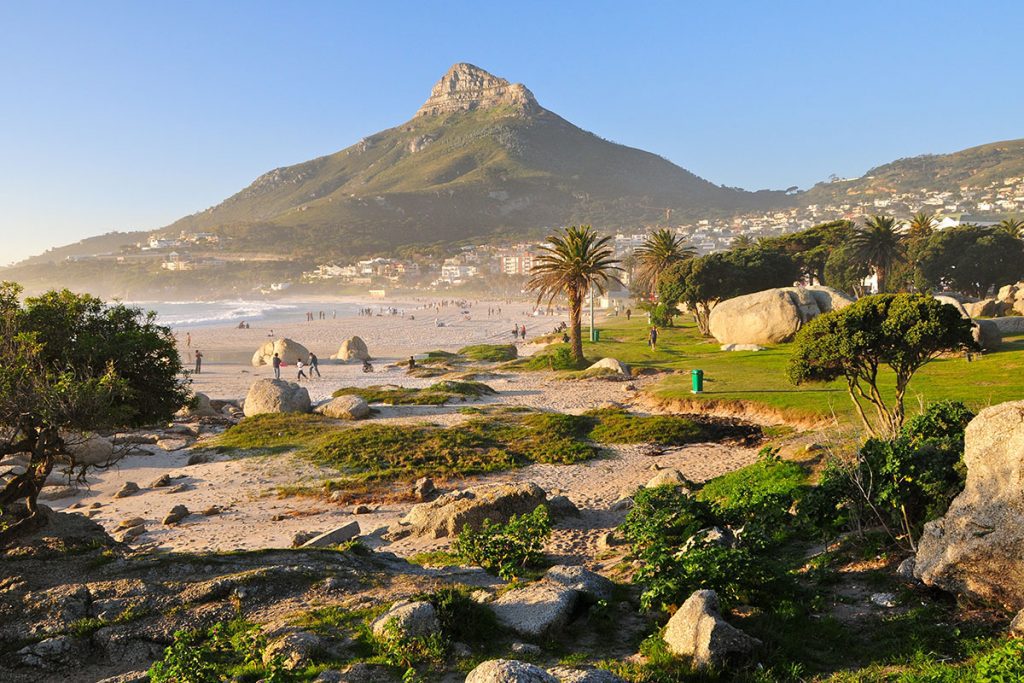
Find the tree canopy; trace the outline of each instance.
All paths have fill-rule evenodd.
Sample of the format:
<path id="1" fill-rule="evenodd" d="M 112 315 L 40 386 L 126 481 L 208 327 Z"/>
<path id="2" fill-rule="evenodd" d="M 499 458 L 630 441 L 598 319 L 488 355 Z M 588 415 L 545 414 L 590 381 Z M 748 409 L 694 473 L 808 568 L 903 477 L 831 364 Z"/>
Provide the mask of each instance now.
<path id="1" fill-rule="evenodd" d="M 905 260 L 906 256 L 905 246 L 895 218 L 891 216 L 873 215 L 866 219 L 865 226 L 855 231 L 849 242 L 857 257 L 862 260 L 873 269 L 876 275 L 878 292 L 886 292 L 887 276 L 894 267 Z"/>
<path id="2" fill-rule="evenodd" d="M 789 379 L 797 385 L 809 382 L 830 382 L 841 378 L 845 379 L 850 397 L 865 428 L 875 436 L 890 437 L 898 432 L 904 420 L 904 399 L 908 384 L 916 371 L 941 353 L 972 347 L 971 322 L 962 318 L 956 308 L 942 303 L 929 296 L 917 294 L 883 294 L 863 298 L 848 307 L 818 316 L 805 325 L 798 333 L 788 367 Z M 894 374 L 893 400 L 889 403 L 879 385 L 880 373 L 884 365 Z M 864 406 L 874 407 L 874 418 L 869 418 Z"/>
<path id="3" fill-rule="evenodd" d="M 684 302 L 693 315 L 702 334 L 709 335 L 708 320 L 711 310 L 718 301 L 770 288 L 792 285 L 800 276 L 800 269 L 792 257 L 777 249 L 756 247 L 715 253 L 679 262 L 673 265 L 662 275 L 659 286 L 659 295 L 661 302 L 670 307 Z"/>
<path id="4" fill-rule="evenodd" d="M 94 431 L 143 426 L 167 420 L 189 400 L 189 391 L 181 377 L 182 367 L 170 330 L 156 324 L 153 314 L 119 304 L 109 305 L 94 297 L 61 291 L 20 302 L 20 286 L 0 283 L 0 436 L 0 456 L 15 464 L 0 469 L 0 540 L 36 519 L 36 496 L 55 467 L 69 476 L 83 477 L 87 467 L 110 465 L 117 455 L 98 462 L 94 454 L 86 458 L 82 450 Z"/>
<path id="5" fill-rule="evenodd" d="M 775 248 L 791 256 L 799 267 L 802 278 L 809 282 L 816 282 L 823 285 L 838 286 L 829 281 L 826 266 L 830 254 L 849 241 L 854 231 L 853 223 L 846 220 L 837 220 L 813 226 L 802 231 L 765 240 L 761 247 Z"/>
<path id="6" fill-rule="evenodd" d="M 634 251 L 637 261 L 636 284 L 639 289 L 645 292 L 656 292 L 660 276 L 672 264 L 692 257 L 696 254 L 693 249 L 686 246 L 684 240 L 669 229 L 665 228 L 654 231 L 648 236 L 642 245 Z"/>
<path id="7" fill-rule="evenodd" d="M 983 298 L 992 286 L 1015 282 L 1024 277 L 1024 242 L 1005 231 L 966 224 L 934 233 L 918 252 L 918 271 L 928 286 L 937 289 L 949 288 Z"/>

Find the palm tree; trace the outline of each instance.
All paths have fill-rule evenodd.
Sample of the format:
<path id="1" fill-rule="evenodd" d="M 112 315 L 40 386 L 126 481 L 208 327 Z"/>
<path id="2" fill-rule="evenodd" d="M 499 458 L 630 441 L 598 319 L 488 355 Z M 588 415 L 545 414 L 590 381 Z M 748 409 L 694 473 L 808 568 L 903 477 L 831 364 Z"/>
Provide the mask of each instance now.
<path id="1" fill-rule="evenodd" d="M 1021 237 L 1024 232 L 1024 219 L 1016 217 L 1009 217 L 999 222 L 995 227 L 998 230 L 1003 231 L 1014 237 Z"/>
<path id="2" fill-rule="evenodd" d="M 865 227 L 857 230 L 851 238 L 851 244 L 857 257 L 873 268 L 877 278 L 878 289 L 880 293 L 885 291 L 886 277 L 893 266 L 903 261 L 905 257 L 905 250 L 901 234 L 897 231 L 897 222 L 893 216 L 871 215 L 865 222 Z"/>
<path id="3" fill-rule="evenodd" d="M 923 211 L 919 211 L 912 216 L 908 224 L 908 230 L 907 237 L 913 240 L 925 239 L 931 235 L 937 222 L 934 215 Z"/>
<path id="4" fill-rule="evenodd" d="M 650 292 L 657 292 L 658 281 L 662 273 L 672 264 L 693 257 L 696 252 L 691 248 L 685 246 L 684 240 L 667 228 L 656 230 L 647 236 L 643 244 L 635 250 L 638 266 L 636 279 L 638 287 Z"/>
<path id="5" fill-rule="evenodd" d="M 757 243 L 750 235 L 744 233 L 734 238 L 729 247 L 733 249 L 750 248 L 755 247 Z"/>
<path id="6" fill-rule="evenodd" d="M 610 236 L 598 237 L 590 226 L 572 226 L 550 236 L 547 244 L 541 247 L 543 253 L 535 260 L 527 288 L 538 292 L 538 305 L 546 296 L 549 304 L 558 296 L 564 294 L 568 298 L 570 318 L 570 336 L 573 358 L 580 367 L 585 361 L 582 350 L 581 323 L 583 299 L 592 286 L 603 293 L 610 282 L 620 282 L 613 272 L 620 270 L 614 257 L 614 251 L 608 244 Z"/>

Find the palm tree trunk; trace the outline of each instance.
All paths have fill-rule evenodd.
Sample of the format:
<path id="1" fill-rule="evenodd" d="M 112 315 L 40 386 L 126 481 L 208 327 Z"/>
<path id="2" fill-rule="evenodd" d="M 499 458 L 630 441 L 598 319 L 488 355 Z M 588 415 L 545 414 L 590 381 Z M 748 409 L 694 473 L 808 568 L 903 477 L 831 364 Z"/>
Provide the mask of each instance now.
<path id="1" fill-rule="evenodd" d="M 876 266 L 877 289 L 879 294 L 885 293 L 886 289 L 886 277 L 887 275 L 886 268 L 881 266 Z"/>
<path id="2" fill-rule="evenodd" d="M 582 296 L 580 292 L 574 289 L 568 293 L 570 316 L 570 336 L 573 358 L 577 366 L 582 366 L 585 361 L 582 348 L 581 324 L 582 312 Z"/>

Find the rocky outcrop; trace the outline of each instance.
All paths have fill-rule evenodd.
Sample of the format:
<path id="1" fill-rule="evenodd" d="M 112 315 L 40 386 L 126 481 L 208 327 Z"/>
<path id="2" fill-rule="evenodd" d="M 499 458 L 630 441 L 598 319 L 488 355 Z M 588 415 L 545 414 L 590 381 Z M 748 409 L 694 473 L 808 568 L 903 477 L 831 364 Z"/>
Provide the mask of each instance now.
<path id="1" fill-rule="evenodd" d="M 612 599 L 614 585 L 610 580 L 603 576 L 578 565 L 557 565 L 552 567 L 545 573 L 544 580 L 576 591 L 583 600 L 589 603 Z"/>
<path id="2" fill-rule="evenodd" d="M 466 525 L 477 529 L 486 518 L 496 522 L 506 522 L 511 516 L 529 513 L 548 500 L 546 494 L 535 482 L 484 485 L 445 494 L 432 501 L 415 505 L 401 522 L 414 535 L 436 538 L 455 536 Z"/>
<path id="3" fill-rule="evenodd" d="M 973 318 L 983 317 L 988 318 L 1003 316 L 1012 311 L 1012 305 L 995 299 L 990 298 L 964 305 L 969 315 Z"/>
<path id="4" fill-rule="evenodd" d="M 557 679 L 542 668 L 532 664 L 515 660 L 498 659 L 485 661 L 472 670 L 465 679 L 465 683 L 560 683 Z"/>
<path id="5" fill-rule="evenodd" d="M 281 338 L 274 341 L 269 341 L 263 344 L 253 355 L 251 363 L 254 367 L 272 364 L 273 355 L 277 353 L 282 362 L 288 365 L 294 365 L 300 358 L 304 363 L 308 360 L 309 352 L 306 347 L 288 338 Z"/>
<path id="6" fill-rule="evenodd" d="M 350 395 L 342 395 L 334 398 L 327 403 L 317 407 L 315 411 L 327 417 L 336 419 L 353 420 L 365 418 L 370 415 L 370 410 L 369 406 L 365 400 L 358 396 Z"/>
<path id="7" fill-rule="evenodd" d="M 358 522 L 353 521 L 329 531 L 319 534 L 315 534 L 310 538 L 301 543 L 301 547 L 330 547 L 345 543 L 357 537 L 360 532 L 360 527 Z"/>
<path id="8" fill-rule="evenodd" d="M 538 112 L 540 108 L 531 92 L 523 84 L 512 84 L 507 80 L 495 76 L 471 64 L 458 63 L 453 65 L 433 88 L 430 96 L 417 112 L 416 117 L 444 115 L 456 112 L 502 107 L 508 107 L 515 111 L 526 113 Z"/>
<path id="9" fill-rule="evenodd" d="M 1007 314 L 1011 314 L 1024 315 L 1024 281 L 1001 287 L 997 293 L 996 300 L 1008 306 Z"/>
<path id="10" fill-rule="evenodd" d="M 359 336 L 353 336 L 342 343 L 337 353 L 332 355 L 331 359 L 339 360 L 346 362 L 356 360 L 365 361 L 372 360 L 366 344 Z"/>
<path id="11" fill-rule="evenodd" d="M 662 637 L 671 653 L 691 658 L 694 667 L 699 669 L 721 666 L 733 659 L 749 657 L 761 644 L 760 640 L 751 637 L 727 623 L 720 615 L 717 594 L 711 590 L 698 590 L 690 596 L 668 622 Z"/>
<path id="12" fill-rule="evenodd" d="M 839 291 L 824 287 L 788 287 L 767 290 L 729 299 L 721 302 L 712 309 L 709 320 L 710 332 L 721 345 L 757 345 L 774 344 L 790 341 L 796 333 L 806 322 L 823 313 L 843 308 L 853 303 L 852 299 Z"/>
<path id="13" fill-rule="evenodd" d="M 280 380 L 264 378 L 258 380 L 252 384 L 247 394 L 244 404 L 244 416 L 249 417 L 261 414 L 274 413 L 303 413 L 310 412 L 311 404 L 307 389 L 297 384 Z"/>
<path id="14" fill-rule="evenodd" d="M 1024 497 L 1021 493 L 1021 483 L 1024 479 L 1024 400 L 1000 404 L 984 409 L 971 421 L 966 430 L 964 462 L 967 468 L 965 490 L 955 498 L 946 514 L 925 526 L 915 559 L 915 575 L 928 585 L 984 602 L 998 604 L 1012 610 L 1024 609 Z"/>

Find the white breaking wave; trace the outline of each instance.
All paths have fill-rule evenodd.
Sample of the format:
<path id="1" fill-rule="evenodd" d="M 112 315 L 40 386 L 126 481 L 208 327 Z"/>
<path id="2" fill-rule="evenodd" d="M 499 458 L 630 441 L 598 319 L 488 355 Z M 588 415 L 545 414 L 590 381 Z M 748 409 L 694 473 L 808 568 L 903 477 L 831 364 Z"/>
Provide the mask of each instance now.
<path id="1" fill-rule="evenodd" d="M 308 305 L 292 303 L 276 303 L 264 301 L 234 300 L 230 301 L 192 302 L 179 301 L 169 302 L 147 301 L 132 302 L 128 304 L 155 311 L 161 324 L 171 327 L 191 327 L 223 325 L 244 321 L 249 322 L 264 321 L 270 318 L 281 319 L 293 314 L 297 317 L 307 310 L 323 310 L 324 304 Z M 331 305 L 332 310 L 342 308 L 342 305 Z"/>

